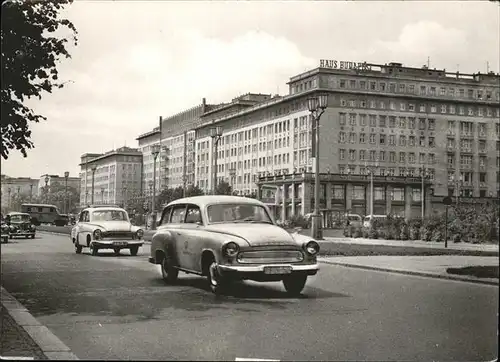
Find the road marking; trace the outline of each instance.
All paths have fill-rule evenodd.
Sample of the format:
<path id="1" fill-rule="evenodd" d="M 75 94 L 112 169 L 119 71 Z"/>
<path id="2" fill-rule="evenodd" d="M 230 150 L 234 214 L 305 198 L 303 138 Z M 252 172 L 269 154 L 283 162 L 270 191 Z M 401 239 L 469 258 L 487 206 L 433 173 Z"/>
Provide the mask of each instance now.
<path id="1" fill-rule="evenodd" d="M 274 361 L 278 362 L 281 360 L 273 359 L 268 359 L 250 358 L 240 358 L 236 357 L 235 360 L 236 361 L 265 361 L 274 362 Z"/>

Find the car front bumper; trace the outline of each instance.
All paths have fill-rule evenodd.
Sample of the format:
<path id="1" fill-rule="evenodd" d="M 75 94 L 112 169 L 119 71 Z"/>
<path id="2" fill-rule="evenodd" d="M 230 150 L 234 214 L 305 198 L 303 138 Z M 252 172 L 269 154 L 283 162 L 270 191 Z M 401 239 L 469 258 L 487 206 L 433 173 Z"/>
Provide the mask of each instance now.
<path id="1" fill-rule="evenodd" d="M 36 231 L 37 230 L 17 230 L 15 231 L 11 231 L 10 234 L 12 236 L 28 236 L 35 235 Z"/>
<path id="2" fill-rule="evenodd" d="M 93 241 L 93 245 L 94 245 L 99 248 L 108 248 L 112 249 L 117 248 L 128 248 L 136 246 L 139 247 L 143 246 L 144 242 L 144 240 L 127 240 L 112 239 L 108 240 L 97 240 Z"/>
<path id="3" fill-rule="evenodd" d="M 245 279 L 257 281 L 277 281 L 289 276 L 304 275 L 304 274 L 309 276 L 316 275 L 319 269 L 319 265 L 317 264 L 271 264 L 249 265 L 218 265 L 218 269 L 221 275 L 236 280 L 245 280 Z M 272 267 L 288 267 L 290 271 L 287 273 L 279 273 L 267 274 L 264 269 Z"/>

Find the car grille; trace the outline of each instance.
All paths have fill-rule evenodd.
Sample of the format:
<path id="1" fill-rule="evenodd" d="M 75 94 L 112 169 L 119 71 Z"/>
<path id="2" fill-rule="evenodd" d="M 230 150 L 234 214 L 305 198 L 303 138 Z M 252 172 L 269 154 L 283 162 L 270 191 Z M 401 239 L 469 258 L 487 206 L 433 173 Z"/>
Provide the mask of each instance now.
<path id="1" fill-rule="evenodd" d="M 239 253 L 237 259 L 239 263 L 248 264 L 254 264 L 277 263 L 288 263 L 301 262 L 304 257 L 302 252 L 297 250 L 269 250 L 267 251 L 246 251 Z"/>
<path id="2" fill-rule="evenodd" d="M 103 233 L 103 237 L 106 238 L 115 238 L 128 239 L 132 237 L 132 232 L 128 231 L 108 231 L 110 232 Z"/>

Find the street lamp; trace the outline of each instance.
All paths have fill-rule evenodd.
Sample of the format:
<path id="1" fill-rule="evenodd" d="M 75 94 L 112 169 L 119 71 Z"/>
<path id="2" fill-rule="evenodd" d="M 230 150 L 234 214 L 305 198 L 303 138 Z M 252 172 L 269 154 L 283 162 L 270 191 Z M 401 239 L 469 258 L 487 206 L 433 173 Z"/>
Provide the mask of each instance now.
<path id="1" fill-rule="evenodd" d="M 123 192 L 123 205 L 126 210 L 127 200 L 127 187 L 125 186 L 122 188 Z"/>
<path id="2" fill-rule="evenodd" d="M 93 206 L 94 202 L 94 195 L 95 189 L 94 191 L 95 174 L 97 167 L 96 165 L 92 165 L 91 168 L 92 174 L 91 191 L 91 203 Z"/>
<path id="3" fill-rule="evenodd" d="M 8 188 L 8 205 L 10 210 L 11 204 L 11 192 L 12 192 L 11 188 Z"/>
<path id="4" fill-rule="evenodd" d="M 373 218 L 374 210 L 374 182 L 373 178 L 375 171 L 379 166 L 378 160 L 376 160 L 375 165 L 371 166 L 368 166 L 365 162 L 365 167 L 370 176 L 370 195 L 369 206 L 370 214 Z"/>
<path id="5" fill-rule="evenodd" d="M 30 203 L 32 202 L 32 198 L 33 190 L 34 185 L 32 184 L 30 184 Z"/>
<path id="6" fill-rule="evenodd" d="M 156 163 L 158 155 L 160 151 L 160 146 L 159 144 L 155 144 L 151 146 L 151 152 L 153 156 L 153 168 L 152 197 L 152 217 L 153 215 L 152 227 L 153 231 L 155 229 L 156 211 L 155 199 L 156 193 Z"/>
<path id="7" fill-rule="evenodd" d="M 65 190 L 64 207 L 66 215 L 68 212 L 68 199 L 67 201 L 68 196 L 67 192 L 68 186 L 68 181 L 69 173 L 67 170 L 64 174 L 65 182 Z"/>
<path id="8" fill-rule="evenodd" d="M 319 166 L 319 121 L 321 116 L 327 107 L 328 99 L 328 95 L 322 94 L 317 97 L 312 97 L 307 100 L 309 113 L 311 113 L 312 125 L 315 130 L 315 146 L 314 150 L 315 162 L 315 191 L 314 198 L 315 202 L 314 213 L 312 216 L 312 237 L 316 239 L 322 239 L 321 222 L 321 218 L 319 206 L 320 198 L 320 189 Z"/>
<path id="9" fill-rule="evenodd" d="M 421 178 L 421 217 L 423 221 L 425 217 L 425 179 L 430 177 L 430 172 L 428 168 L 424 165 L 423 165 L 419 167 L 419 170 Z"/>
<path id="10" fill-rule="evenodd" d="M 104 204 L 104 194 L 105 188 L 103 187 L 101 187 L 101 204 Z"/>
<path id="11" fill-rule="evenodd" d="M 217 172 L 218 150 L 218 146 L 220 139 L 221 141 L 222 133 L 222 127 L 219 126 L 210 128 L 210 136 L 212 139 L 212 144 L 214 148 L 213 159 L 214 160 L 213 165 L 213 192 L 214 196 L 216 194 L 217 180 Z"/>
<path id="12" fill-rule="evenodd" d="M 460 190 L 463 180 L 463 178 L 461 174 L 458 178 L 458 179 L 455 180 L 455 176 L 453 174 L 452 178 L 452 182 L 454 183 L 456 191 L 456 205 L 458 208 L 460 194 L 461 190 Z"/>
<path id="13" fill-rule="evenodd" d="M 49 179 L 48 175 L 46 175 L 44 180 L 45 184 L 45 202 L 48 203 L 48 194 L 49 190 L 48 189 L 48 183 L 50 179 Z"/>

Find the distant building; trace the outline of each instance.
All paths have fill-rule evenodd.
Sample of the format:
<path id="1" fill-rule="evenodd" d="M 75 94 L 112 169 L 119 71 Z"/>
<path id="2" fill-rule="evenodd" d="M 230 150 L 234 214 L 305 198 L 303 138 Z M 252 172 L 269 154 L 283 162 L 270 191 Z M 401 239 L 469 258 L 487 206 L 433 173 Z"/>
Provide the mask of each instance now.
<path id="1" fill-rule="evenodd" d="M 142 154 L 138 149 L 126 147 L 122 147 L 102 154 L 93 154 L 87 153 L 81 156 L 80 171 L 81 184 L 80 187 L 80 205 L 95 204 L 123 204 L 129 195 L 139 193 L 141 189 L 142 158 Z"/>
<path id="2" fill-rule="evenodd" d="M 38 179 L 34 179 L 27 177 L 9 177 L 5 175 L 2 175 L 1 180 L 1 203 L 2 209 L 9 210 L 11 206 L 12 197 L 16 195 L 22 195 L 29 199 L 29 197 L 33 197 L 37 196 L 38 185 L 39 181 Z"/>

